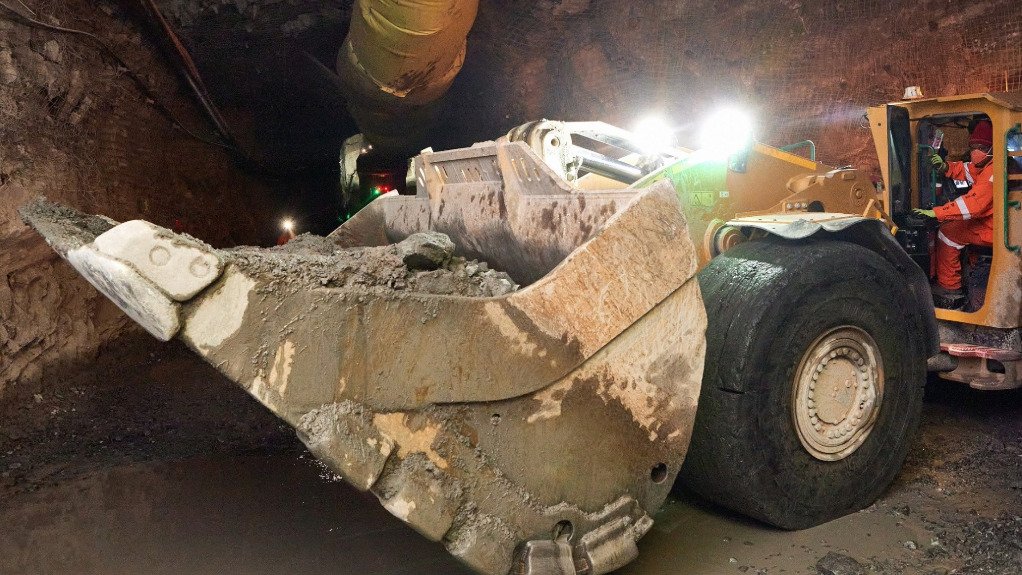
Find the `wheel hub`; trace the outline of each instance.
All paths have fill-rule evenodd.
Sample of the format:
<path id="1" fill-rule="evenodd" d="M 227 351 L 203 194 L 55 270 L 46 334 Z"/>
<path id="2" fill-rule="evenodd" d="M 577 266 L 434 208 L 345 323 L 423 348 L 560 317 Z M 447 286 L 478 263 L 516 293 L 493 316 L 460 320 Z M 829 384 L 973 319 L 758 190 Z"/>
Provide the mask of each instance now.
<path id="1" fill-rule="evenodd" d="M 875 424 L 881 403 L 884 379 L 879 347 L 868 333 L 854 326 L 841 326 L 821 335 L 807 350 L 796 372 L 793 401 L 794 422 L 802 445 L 813 457 L 825 461 L 837 461 L 850 455 L 863 443 Z"/>

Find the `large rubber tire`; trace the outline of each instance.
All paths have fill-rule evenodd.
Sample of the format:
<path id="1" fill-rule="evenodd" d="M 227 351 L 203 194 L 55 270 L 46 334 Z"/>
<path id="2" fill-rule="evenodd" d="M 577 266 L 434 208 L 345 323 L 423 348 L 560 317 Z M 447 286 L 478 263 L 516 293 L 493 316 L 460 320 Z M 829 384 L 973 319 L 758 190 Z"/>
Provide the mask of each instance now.
<path id="1" fill-rule="evenodd" d="M 741 244 L 712 260 L 698 276 L 708 316 L 706 366 L 692 441 L 680 477 L 680 485 L 733 510 L 786 529 L 807 528 L 870 505 L 885 490 L 902 465 L 919 420 L 926 373 L 925 321 L 900 273 L 882 257 L 858 245 L 840 241 L 814 240 L 792 242 L 770 238 Z M 794 392 L 809 348 L 816 349 L 821 336 L 837 329 L 867 334 L 875 343 L 883 386 L 871 430 L 851 453 L 827 462 L 811 454 L 795 424 Z"/>

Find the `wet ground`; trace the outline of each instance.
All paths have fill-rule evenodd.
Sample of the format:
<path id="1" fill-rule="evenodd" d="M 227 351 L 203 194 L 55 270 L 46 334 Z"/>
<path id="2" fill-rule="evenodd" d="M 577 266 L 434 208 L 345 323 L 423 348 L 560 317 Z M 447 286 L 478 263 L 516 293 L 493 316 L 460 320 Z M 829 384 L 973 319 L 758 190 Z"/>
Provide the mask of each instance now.
<path id="1" fill-rule="evenodd" d="M 0 574 L 201 574 L 468 575 L 439 545 L 429 543 L 384 511 L 372 497 L 355 491 L 326 472 L 273 416 L 177 344 L 160 344 L 142 335 L 123 337 L 87 369 L 79 368 L 35 394 L 0 408 Z M 640 559 L 619 572 L 623 575 L 879 573 L 904 574 L 1019 574 L 1022 564 L 1022 392 L 977 393 L 952 383 L 930 382 L 920 436 L 903 472 L 884 498 L 871 508 L 814 529 L 794 533 L 771 529 L 677 494 L 658 514 L 653 531 L 640 542 Z"/>

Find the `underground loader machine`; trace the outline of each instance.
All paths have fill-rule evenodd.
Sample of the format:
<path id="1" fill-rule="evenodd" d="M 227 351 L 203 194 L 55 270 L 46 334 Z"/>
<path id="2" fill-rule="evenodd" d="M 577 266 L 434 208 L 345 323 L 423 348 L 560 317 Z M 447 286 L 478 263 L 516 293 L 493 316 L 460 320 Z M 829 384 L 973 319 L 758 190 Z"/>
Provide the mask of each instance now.
<path id="1" fill-rule="evenodd" d="M 22 214 L 73 267 L 156 337 L 180 339 L 288 423 L 316 456 L 355 487 L 372 491 L 389 511 L 481 574 L 603 574 L 629 563 L 675 481 L 714 501 L 782 528 L 806 528 L 871 504 L 902 465 L 920 410 L 928 361 L 946 377 L 1017 384 L 1020 273 L 1018 196 L 1021 100 L 999 94 L 893 103 L 868 111 L 886 184 L 879 188 L 853 168 L 832 168 L 792 152 L 753 142 L 730 154 L 672 149 L 649 155 L 631 133 L 599 123 L 536 122 L 470 148 L 419 154 L 412 162 L 415 195 L 385 194 L 330 234 L 339 249 L 391 244 L 431 229 L 450 235 L 460 256 L 485 260 L 524 287 L 491 299 L 432 295 L 365 285 L 326 286 L 305 269 L 323 263 L 295 253 L 221 250 L 143 221 L 115 222 L 39 201 Z M 953 139 L 968 120 L 991 118 L 996 142 L 995 241 L 985 302 L 976 311 L 934 311 L 925 272 L 932 228 L 910 218 L 911 209 L 938 201 L 919 145 L 939 126 Z"/>

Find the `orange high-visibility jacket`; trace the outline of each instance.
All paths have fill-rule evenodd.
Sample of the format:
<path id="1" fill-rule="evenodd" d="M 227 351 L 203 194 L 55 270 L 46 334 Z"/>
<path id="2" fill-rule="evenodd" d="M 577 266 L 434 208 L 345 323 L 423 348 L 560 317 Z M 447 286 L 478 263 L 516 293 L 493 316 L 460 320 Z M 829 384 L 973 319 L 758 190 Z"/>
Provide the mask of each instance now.
<path id="1" fill-rule="evenodd" d="M 993 161 L 977 171 L 971 163 L 961 162 L 949 162 L 946 174 L 950 178 L 967 181 L 972 186 L 969 192 L 953 201 L 934 208 L 934 213 L 938 221 L 959 220 L 979 220 L 988 227 L 992 227 L 993 203 Z"/>

